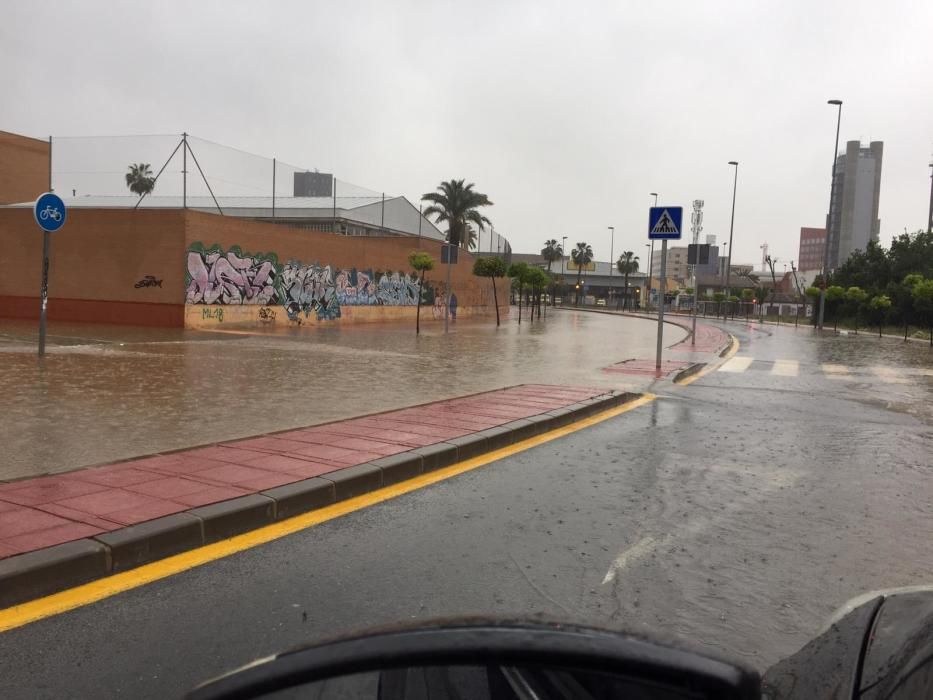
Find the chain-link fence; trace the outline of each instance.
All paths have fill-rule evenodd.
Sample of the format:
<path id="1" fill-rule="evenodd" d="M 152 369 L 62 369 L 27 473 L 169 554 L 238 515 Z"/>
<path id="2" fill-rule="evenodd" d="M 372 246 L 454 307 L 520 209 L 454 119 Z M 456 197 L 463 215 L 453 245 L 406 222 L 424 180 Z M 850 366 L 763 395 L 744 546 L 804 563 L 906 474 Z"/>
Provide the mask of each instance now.
<path id="1" fill-rule="evenodd" d="M 444 234 L 417 213 L 419 203 L 357 185 L 311 168 L 302 167 L 190 135 L 156 134 L 151 135 L 52 137 L 51 176 L 53 190 L 70 200 L 70 206 L 105 207 L 185 207 L 265 220 L 348 235 L 370 235 L 376 233 L 397 233 L 441 239 Z M 511 251 L 507 238 L 488 228 L 477 237 L 473 251 L 505 255 Z"/>

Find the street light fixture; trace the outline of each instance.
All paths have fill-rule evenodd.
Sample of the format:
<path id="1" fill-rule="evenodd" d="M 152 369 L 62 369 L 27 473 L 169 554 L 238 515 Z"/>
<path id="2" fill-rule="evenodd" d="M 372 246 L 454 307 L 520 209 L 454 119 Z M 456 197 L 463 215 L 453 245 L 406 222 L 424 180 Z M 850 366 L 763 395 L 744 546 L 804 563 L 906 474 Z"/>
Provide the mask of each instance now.
<path id="1" fill-rule="evenodd" d="M 647 282 L 646 296 L 645 303 L 646 309 L 650 309 L 650 295 L 653 272 L 653 264 L 654 240 L 651 240 L 650 245 L 649 261 L 648 266 L 649 266 Z M 658 193 L 652 192 L 648 194 L 654 197 L 654 206 L 657 207 L 658 197 Z"/>
<path id="2" fill-rule="evenodd" d="M 731 258 L 733 247 L 732 243 L 733 241 L 734 219 L 737 185 L 738 161 L 729 161 L 728 164 L 735 167 L 734 187 L 732 205 L 732 211 L 730 225 L 730 234 L 727 255 L 727 262 L 726 277 L 725 292 L 727 296 L 731 296 L 730 291 L 731 265 Z"/>
<path id="3" fill-rule="evenodd" d="M 836 174 L 836 166 L 838 155 L 838 148 L 841 119 L 842 100 L 828 100 L 827 104 L 837 106 L 837 126 L 833 156 L 829 210 L 826 217 L 826 231 L 820 290 L 819 305 L 817 326 L 822 332 L 824 319 L 826 289 L 829 270 L 829 261 L 831 226 L 831 217 L 833 205 Z"/>

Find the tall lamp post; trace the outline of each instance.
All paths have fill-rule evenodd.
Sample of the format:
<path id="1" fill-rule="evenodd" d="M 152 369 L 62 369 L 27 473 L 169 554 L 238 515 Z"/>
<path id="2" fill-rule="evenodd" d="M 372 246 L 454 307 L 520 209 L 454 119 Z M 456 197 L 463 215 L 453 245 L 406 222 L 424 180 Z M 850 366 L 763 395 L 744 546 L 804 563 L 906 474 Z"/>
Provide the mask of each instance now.
<path id="1" fill-rule="evenodd" d="M 737 184 L 737 175 L 739 162 L 729 160 L 728 164 L 735 167 L 734 185 L 732 205 L 732 211 L 730 225 L 730 234 L 727 255 L 727 262 L 726 275 L 725 292 L 727 297 L 732 295 L 729 293 L 731 272 L 731 258 L 733 247 L 733 240 L 734 220 Z"/>
<path id="2" fill-rule="evenodd" d="M 610 263 L 609 274 L 610 279 L 609 282 L 609 295 L 610 301 L 613 296 L 612 279 L 614 263 L 614 228 L 615 227 L 611 226 L 606 227 L 610 230 L 611 234 Z"/>
<path id="3" fill-rule="evenodd" d="M 933 162 L 930 163 L 931 173 L 931 184 L 930 199 L 928 219 L 928 235 L 933 234 Z"/>
<path id="4" fill-rule="evenodd" d="M 830 201 L 826 219 L 826 232 L 822 270 L 822 278 L 820 288 L 819 306 L 817 326 L 819 330 L 823 329 L 827 280 L 829 272 L 829 260 L 831 229 L 831 218 L 833 205 L 839 137 L 841 121 L 842 100 L 830 100 L 826 103 L 837 106 L 837 126 L 833 156 Z"/>
<path id="5" fill-rule="evenodd" d="M 652 285 L 653 265 L 654 240 L 651 240 L 650 245 L 650 251 L 649 256 L 647 285 L 645 302 L 646 310 L 650 310 L 650 294 Z M 659 195 L 655 191 L 648 194 L 654 197 L 654 205 L 656 208 Z"/>
<path id="6" fill-rule="evenodd" d="M 561 249 L 562 253 L 561 264 L 561 283 L 563 290 L 566 290 L 566 285 L 564 280 L 565 274 L 566 245 L 567 237 L 565 235 L 562 239 Z M 562 290 L 562 307 L 563 305 L 563 292 Z"/>

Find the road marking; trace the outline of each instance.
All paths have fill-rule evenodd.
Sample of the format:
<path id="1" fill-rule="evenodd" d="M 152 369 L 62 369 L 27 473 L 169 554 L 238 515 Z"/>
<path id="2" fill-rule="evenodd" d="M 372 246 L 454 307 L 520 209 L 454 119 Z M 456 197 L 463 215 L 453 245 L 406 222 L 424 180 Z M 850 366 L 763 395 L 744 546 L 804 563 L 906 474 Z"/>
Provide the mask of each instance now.
<path id="1" fill-rule="evenodd" d="M 908 377 L 904 377 L 900 372 L 889 367 L 873 367 L 872 371 L 883 383 L 902 384 L 907 384 L 912 382 Z"/>
<path id="2" fill-rule="evenodd" d="M 753 361 L 753 358 L 749 357 L 733 357 L 720 367 L 720 371 L 735 373 L 740 373 L 746 371 Z"/>
<path id="3" fill-rule="evenodd" d="M 799 362 L 796 360 L 775 360 L 770 373 L 773 375 L 791 377 L 796 377 L 799 373 Z"/>
<path id="4" fill-rule="evenodd" d="M 828 378 L 835 379 L 844 379 L 848 378 L 849 370 L 845 365 L 825 363 L 821 367 Z"/>
<path id="5" fill-rule="evenodd" d="M 650 553 L 660 544 L 671 537 L 667 535 L 662 537 L 660 542 L 649 536 L 643 538 L 631 547 L 620 553 L 618 557 L 611 564 L 602 582 L 603 585 L 613 582 L 615 580 L 617 572 L 623 569 L 630 563 Z"/>
<path id="6" fill-rule="evenodd" d="M 649 403 L 657 398 L 654 394 L 647 393 L 635 400 L 517 443 L 393 485 L 236 536 L 57 593 L 12 607 L 0 610 L 0 633 L 46 618 L 60 614 L 272 541 L 314 526 L 398 497 L 571 434 L 602 422 Z"/>

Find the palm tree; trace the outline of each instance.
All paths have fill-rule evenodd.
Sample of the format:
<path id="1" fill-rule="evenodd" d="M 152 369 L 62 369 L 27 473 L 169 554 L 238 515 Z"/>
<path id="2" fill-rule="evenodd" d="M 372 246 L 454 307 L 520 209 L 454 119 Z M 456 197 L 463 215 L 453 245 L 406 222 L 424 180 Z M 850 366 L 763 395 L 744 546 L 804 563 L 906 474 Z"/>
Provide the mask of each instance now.
<path id="1" fill-rule="evenodd" d="M 127 186 L 131 192 L 141 196 L 150 194 L 154 190 L 155 181 L 149 164 L 143 163 L 129 165 L 128 171 L 125 176 Z"/>
<path id="2" fill-rule="evenodd" d="M 424 286 L 425 272 L 433 269 L 435 261 L 431 255 L 423 251 L 412 251 L 408 257 L 409 264 L 416 272 L 420 272 L 420 279 L 416 315 L 416 335 L 420 335 L 420 310 Z"/>
<path id="3" fill-rule="evenodd" d="M 637 272 L 639 268 L 639 258 L 631 251 L 625 251 L 620 256 L 616 263 L 617 270 L 624 275 L 624 288 L 623 311 L 628 305 L 628 282 L 629 274 Z"/>
<path id="4" fill-rule="evenodd" d="M 541 256 L 547 263 L 547 271 L 550 276 L 552 263 L 562 259 L 564 254 L 562 247 L 556 239 L 550 239 L 545 242 L 545 246 L 541 251 Z"/>
<path id="5" fill-rule="evenodd" d="M 474 183 L 464 184 L 464 179 L 456 180 L 444 181 L 437 187 L 438 191 L 424 194 L 421 199 L 432 203 L 423 212 L 424 217 L 435 216 L 435 223 L 447 222 L 448 228 L 448 242 L 453 245 L 462 246 L 466 248 L 475 247 L 475 241 L 468 223 L 473 223 L 479 232 L 483 231 L 486 224 L 492 223 L 478 211 L 478 207 L 489 206 L 493 204 L 486 195 L 473 190 Z"/>
<path id="6" fill-rule="evenodd" d="M 585 242 L 578 242 L 575 247 L 571 252 L 571 258 L 577 267 L 576 305 L 579 305 L 580 291 L 580 284 L 583 268 L 593 260 L 593 251 L 591 246 Z"/>

